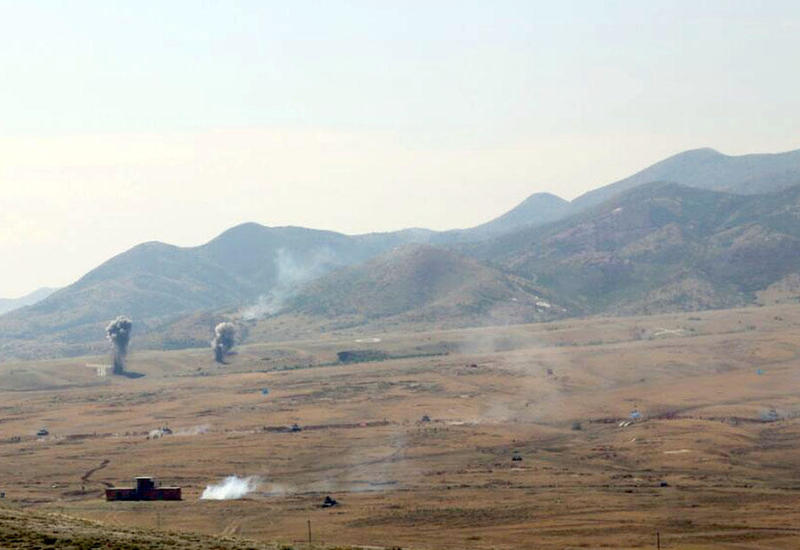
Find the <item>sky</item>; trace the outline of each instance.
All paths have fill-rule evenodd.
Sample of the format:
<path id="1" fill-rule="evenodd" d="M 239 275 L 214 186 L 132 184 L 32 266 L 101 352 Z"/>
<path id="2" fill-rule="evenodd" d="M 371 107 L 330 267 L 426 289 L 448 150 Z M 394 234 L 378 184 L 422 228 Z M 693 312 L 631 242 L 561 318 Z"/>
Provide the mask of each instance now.
<path id="1" fill-rule="evenodd" d="M 251 220 L 268 226 L 294 225 L 356 233 L 415 227 L 446 229 L 476 225 L 503 213 L 534 192 L 552 192 L 567 199 L 622 178 L 677 152 L 707 145 L 729 155 L 800 149 L 800 1 L 482 1 L 325 2 L 215 1 L 0 1 L 0 258 L 0 297 L 17 297 L 42 286 L 65 286 L 114 255 L 144 241 L 158 240 L 184 246 L 199 245 L 235 224 Z"/>

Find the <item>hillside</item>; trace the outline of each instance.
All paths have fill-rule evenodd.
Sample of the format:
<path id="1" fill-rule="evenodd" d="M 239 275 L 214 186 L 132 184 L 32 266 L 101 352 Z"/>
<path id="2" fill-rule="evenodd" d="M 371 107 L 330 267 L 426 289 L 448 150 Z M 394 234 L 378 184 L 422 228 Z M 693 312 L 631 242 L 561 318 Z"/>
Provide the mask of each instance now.
<path id="1" fill-rule="evenodd" d="M 537 193 L 530 196 L 517 206 L 504 214 L 490 221 L 465 231 L 474 239 L 489 236 L 495 236 L 532 225 L 542 225 L 559 219 L 565 215 L 569 207 L 568 201 L 549 193 Z"/>
<path id="2" fill-rule="evenodd" d="M 569 202 L 555 195 L 548 193 L 535 193 L 511 210 L 487 222 L 471 228 L 448 231 L 432 235 L 429 240 L 438 244 L 448 244 L 481 240 L 497 236 L 527 227 L 543 225 L 560 219 L 568 213 L 570 206 Z"/>
<path id="3" fill-rule="evenodd" d="M 62 356 L 107 350 L 103 329 L 107 321 L 122 313 L 135 319 L 134 338 L 146 347 L 169 348 L 204 345 L 221 313 L 253 320 L 278 313 L 300 287 L 341 267 L 353 267 L 399 246 L 421 244 L 451 249 L 467 253 L 492 265 L 454 265 L 455 273 L 418 280 L 389 255 L 372 265 L 339 274 L 309 287 L 293 311 L 328 319 L 336 312 L 354 322 L 370 318 L 444 319 L 452 315 L 457 323 L 536 319 L 517 306 L 496 316 L 479 296 L 491 296 L 486 303 L 500 303 L 513 295 L 508 272 L 514 272 L 526 286 L 535 280 L 537 293 L 547 293 L 571 312 L 641 312 L 724 307 L 751 303 L 756 293 L 792 300 L 794 285 L 782 278 L 798 271 L 794 254 L 797 223 L 790 184 L 800 182 L 800 151 L 769 155 L 726 156 L 708 148 L 678 154 L 627 178 L 568 202 L 547 193 L 536 193 L 512 210 L 484 224 L 468 229 L 439 232 L 418 228 L 353 236 L 296 227 L 267 227 L 252 223 L 236 226 L 202 246 L 183 248 L 157 242 L 143 243 L 103 263 L 73 284 L 35 303 L 0 316 L 0 358 Z M 438 269 L 436 262 L 424 261 L 419 270 Z M 475 279 L 475 288 L 464 286 L 467 278 Z M 392 270 L 397 276 L 377 277 Z"/>
<path id="4" fill-rule="evenodd" d="M 357 264 L 395 247 L 410 243 L 471 241 L 530 225 L 526 220 L 553 220 L 566 203 L 553 195 L 537 194 L 504 216 L 472 229 L 438 233 L 424 228 L 350 236 L 339 233 L 294 227 L 267 227 L 252 223 L 235 226 L 203 246 L 184 248 L 158 242 L 143 243 L 105 262 L 74 283 L 33 305 L 0 316 L 0 357 L 33 357 L 70 355 L 105 351 L 104 328 L 108 320 L 120 314 L 128 315 L 135 320 L 134 337 L 147 347 L 169 348 L 204 345 L 219 317 L 214 311 L 240 311 L 245 318 L 256 318 L 276 313 L 292 293 L 303 284 L 340 267 Z"/>
<path id="5" fill-rule="evenodd" d="M 193 533 L 179 533 L 141 528 L 125 527 L 72 517 L 62 514 L 45 513 L 28 510 L 24 511 L 7 507 L 0 507 L 0 547 L 7 549 L 25 549 L 42 548 L 70 550 L 79 550 L 89 548 L 156 550 L 169 548 L 177 550 L 194 550 L 200 548 L 213 548 L 221 550 L 275 550 L 279 545 L 259 542 L 231 537 L 219 537 Z"/>
<path id="6" fill-rule="evenodd" d="M 559 296 L 569 296 L 589 312 L 651 312 L 716 308 L 752 303 L 757 292 L 800 270 L 800 186 L 776 193 L 746 196 L 691 188 L 675 184 L 652 184 L 638 187 L 600 205 L 545 227 L 520 231 L 468 249 L 476 257 L 528 278 Z"/>
<path id="7" fill-rule="evenodd" d="M 549 193 L 535 193 L 508 212 L 488 222 L 468 229 L 448 231 L 428 236 L 431 242 L 439 244 L 452 244 L 483 240 L 531 227 L 541 226 L 571 216 L 598 205 L 638 186 L 653 183 L 675 183 L 694 188 L 744 195 L 762 194 L 780 191 L 800 184 L 800 149 L 782 153 L 770 154 L 725 155 L 711 148 L 702 148 L 679 153 L 650 166 L 626 178 L 590 191 L 569 202 Z"/>
<path id="8" fill-rule="evenodd" d="M 657 163 L 629 177 L 589 192 L 572 201 L 572 213 L 601 203 L 620 193 L 640 185 L 655 182 L 669 182 L 702 189 L 722 191 L 738 194 L 757 194 L 778 191 L 800 183 L 800 150 L 774 154 L 752 154 L 737 156 L 725 155 L 709 148 L 705 148 L 682 152 Z"/>
<path id="9" fill-rule="evenodd" d="M 293 313 L 330 318 L 354 318 L 363 322 L 383 318 L 401 318 L 406 321 L 436 321 L 444 323 L 475 324 L 501 324 L 539 321 L 563 316 L 566 312 L 559 306 L 551 304 L 543 296 L 542 291 L 523 278 L 511 276 L 472 259 L 445 249 L 422 245 L 411 245 L 394 250 L 361 265 L 340 269 L 307 285 L 289 303 L 287 309 Z"/>
<path id="10" fill-rule="evenodd" d="M 23 356 L 37 356 L 39 348 L 48 347 L 58 354 L 84 353 L 89 350 L 105 349 L 104 327 L 108 320 L 122 313 L 135 319 L 135 334 L 144 335 L 150 329 L 194 312 L 236 307 L 251 303 L 274 289 L 286 290 L 337 267 L 360 262 L 405 239 L 414 237 L 414 233 L 352 237 L 337 233 L 292 227 L 269 228 L 252 223 L 230 229 L 203 246 L 183 248 L 156 242 L 144 243 L 109 260 L 74 283 L 34 305 L 0 316 L 0 350 Z"/>
<path id="11" fill-rule="evenodd" d="M 19 308 L 34 304 L 44 299 L 57 290 L 56 288 L 42 287 L 24 296 L 17 298 L 0 298 L 0 315 Z"/>

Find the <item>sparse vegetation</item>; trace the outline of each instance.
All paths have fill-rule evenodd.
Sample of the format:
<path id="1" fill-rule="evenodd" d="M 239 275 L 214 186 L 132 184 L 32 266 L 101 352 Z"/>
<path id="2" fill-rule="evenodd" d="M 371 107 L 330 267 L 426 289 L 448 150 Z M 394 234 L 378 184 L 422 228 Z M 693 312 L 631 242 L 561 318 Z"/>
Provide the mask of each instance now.
<path id="1" fill-rule="evenodd" d="M 0 548 L 11 550 L 17 549 L 22 550 L 91 550 L 100 548 L 118 550 L 196 550 L 204 548 L 219 550 L 276 550 L 276 545 L 236 539 L 228 537 L 224 538 L 144 529 L 113 527 L 99 523 L 75 518 L 61 514 L 44 514 L 27 510 L 23 511 L 0 507 Z"/>
<path id="2" fill-rule="evenodd" d="M 681 528 L 681 544 L 699 546 L 708 533 L 743 541 L 718 526 L 735 510 L 758 524 L 792 516 L 786 505 L 800 412 L 792 388 L 799 309 L 792 305 L 705 313 L 700 340 L 684 328 L 686 315 L 575 320 L 554 325 L 524 325 L 495 328 L 385 334 L 377 348 L 396 360 L 346 364 L 331 361 L 362 335 L 241 347 L 228 368 L 214 367 L 208 349 L 136 354 L 134 368 L 148 374 L 139 380 L 99 379 L 78 359 L 0 365 L 0 392 L 4 437 L 0 442 L 0 472 L 7 503 L 34 515 L 54 510 L 100 521 L 100 538 L 113 549 L 136 543 L 141 548 L 197 547 L 278 548 L 283 544 L 303 550 L 306 517 L 312 516 L 315 536 L 331 545 L 362 541 L 383 545 L 389 540 L 405 547 L 461 548 L 474 535 L 488 548 L 501 546 L 509 532 L 551 525 L 536 541 L 545 550 L 579 545 L 588 532 L 599 547 L 646 547 L 654 520 L 690 501 L 693 525 Z M 102 489 L 144 472 L 182 486 L 185 500 L 173 505 L 101 502 Z M 232 472 L 247 476 L 269 472 L 266 485 L 244 500 L 213 503 L 196 499 L 206 484 Z M 342 504 L 333 511 L 320 509 L 319 480 L 331 479 L 325 490 Z M 768 546 L 784 532 L 762 530 L 747 533 L 751 540 Z M 71 533 L 69 539 L 87 547 L 97 542 L 94 533 Z M 175 434 L 148 441 L 147 431 L 168 424 Z M 48 548 L 60 542 L 24 536 L 29 547 Z M 598 510 L 615 510 L 601 530 L 594 521 Z M 64 538 L 64 532 L 38 529 L 42 537 Z M 636 340 L 637 327 L 659 338 Z M 40 439 L 33 434 L 46 425 L 51 435 Z M 632 410 L 641 411 L 642 418 L 631 423 Z M 270 370 L 298 364 L 295 370 Z"/>

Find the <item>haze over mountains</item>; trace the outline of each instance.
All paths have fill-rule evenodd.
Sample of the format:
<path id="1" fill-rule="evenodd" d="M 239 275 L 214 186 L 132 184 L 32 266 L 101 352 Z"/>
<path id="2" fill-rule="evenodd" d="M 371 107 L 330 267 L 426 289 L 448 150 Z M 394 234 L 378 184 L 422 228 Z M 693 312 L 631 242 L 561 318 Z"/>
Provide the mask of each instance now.
<path id="1" fill-rule="evenodd" d="M 725 307 L 753 303 L 765 292 L 793 300 L 800 263 L 800 151 L 770 155 L 727 156 L 706 148 L 675 155 L 625 179 L 583 195 L 570 203 L 550 194 L 535 194 L 501 217 L 473 228 L 441 232 L 417 229 L 354 236 L 296 227 L 266 227 L 251 223 L 234 227 L 201 247 L 182 248 L 156 242 L 144 243 L 112 258 L 71 285 L 34 304 L 0 316 L 0 358 L 63 355 L 103 349 L 103 324 L 120 313 L 133 317 L 143 342 L 153 333 L 168 332 L 189 318 L 202 320 L 191 325 L 186 345 L 201 345 L 219 315 L 256 322 L 259 318 L 278 319 L 286 315 L 337 321 L 343 327 L 390 321 L 397 323 L 427 322 L 460 326 L 546 320 L 564 316 L 598 313 L 640 313 Z"/>
<path id="2" fill-rule="evenodd" d="M 774 154 L 752 154 L 736 156 L 728 156 L 710 148 L 702 148 L 677 154 L 651 166 L 627 178 L 584 194 L 573 201 L 573 206 L 580 209 L 598 204 L 621 192 L 642 184 L 660 181 L 678 183 L 691 187 L 742 194 L 754 194 L 774 192 L 800 183 L 800 150 Z"/>
<path id="3" fill-rule="evenodd" d="M 57 290 L 56 288 L 42 287 L 24 296 L 17 298 L 0 298 L 0 315 L 19 308 L 37 303 L 45 298 Z"/>
<path id="4" fill-rule="evenodd" d="M 358 324 L 374 319 L 402 317 L 407 321 L 439 321 L 443 319 L 471 319 L 474 324 L 524 322 L 551 319 L 561 314 L 562 310 L 545 301 L 543 291 L 537 288 L 527 279 L 499 270 L 477 260 L 449 250 L 426 245 L 406 245 L 358 265 L 340 269 L 309 283 L 288 301 L 287 309 L 295 313 L 332 318 L 353 317 Z"/>

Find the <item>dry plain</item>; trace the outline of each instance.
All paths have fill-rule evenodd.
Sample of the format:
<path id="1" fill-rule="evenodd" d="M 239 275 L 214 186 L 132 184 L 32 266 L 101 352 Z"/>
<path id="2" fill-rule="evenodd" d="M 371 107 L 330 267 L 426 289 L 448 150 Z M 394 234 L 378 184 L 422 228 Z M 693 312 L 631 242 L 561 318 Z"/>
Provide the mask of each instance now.
<path id="1" fill-rule="evenodd" d="M 210 350 L 136 352 L 134 341 L 128 369 L 144 375 L 138 378 L 100 377 L 87 365 L 104 361 L 93 357 L 0 364 L 0 506 L 17 511 L 49 512 L 98 521 L 117 528 L 138 527 L 239 537 L 301 548 L 310 519 L 315 544 L 418 548 L 655 548 L 657 531 L 663 548 L 791 549 L 800 547 L 800 305 L 628 318 L 601 318 L 479 329 L 382 333 L 336 332 L 317 339 L 241 346 L 225 367 L 213 363 Z M 184 487 L 183 502 L 104 502 L 101 491 L 108 485 L 126 485 L 139 474 Z M 198 499 L 205 486 L 232 475 L 260 477 L 259 488 L 242 500 L 210 501 Z M 381 350 L 393 359 L 337 365 L 336 351 L 365 348 Z M 147 432 L 168 425 L 173 434 L 148 440 Z M 319 506 L 326 495 L 333 495 L 341 505 L 325 509 Z M 296 423 L 304 429 L 293 434 L 281 429 Z M 38 438 L 35 431 L 46 426 L 50 435 Z"/>

